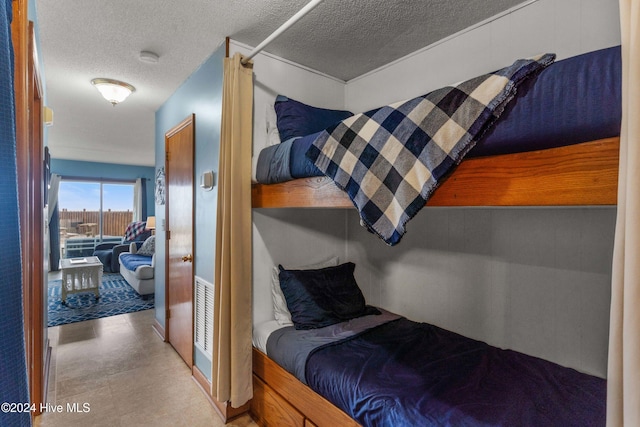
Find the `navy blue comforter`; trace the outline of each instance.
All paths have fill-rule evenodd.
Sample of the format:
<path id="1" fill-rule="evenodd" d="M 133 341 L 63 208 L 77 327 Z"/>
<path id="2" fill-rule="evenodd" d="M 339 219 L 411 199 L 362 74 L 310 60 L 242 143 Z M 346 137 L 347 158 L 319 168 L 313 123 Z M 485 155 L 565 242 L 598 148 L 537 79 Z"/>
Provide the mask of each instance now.
<path id="1" fill-rule="evenodd" d="M 402 318 L 374 328 L 352 338 L 320 347 L 312 352 L 307 361 L 305 374 L 308 385 L 365 426 L 605 426 L 606 381 L 544 360 L 512 351 L 499 349 L 425 323 L 418 323 Z"/>

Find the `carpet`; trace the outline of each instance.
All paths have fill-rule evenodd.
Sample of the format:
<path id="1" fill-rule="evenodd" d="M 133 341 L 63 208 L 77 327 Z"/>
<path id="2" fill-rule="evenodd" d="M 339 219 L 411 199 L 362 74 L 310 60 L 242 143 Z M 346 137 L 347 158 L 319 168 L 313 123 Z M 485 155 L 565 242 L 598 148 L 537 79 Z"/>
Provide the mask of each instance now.
<path id="1" fill-rule="evenodd" d="M 100 298 L 96 300 L 93 291 L 67 295 L 67 301 L 66 306 L 61 303 L 61 280 L 56 280 L 49 282 L 48 291 L 48 327 L 128 313 L 154 308 L 154 294 L 141 296 L 128 284 L 120 274 L 105 273 L 99 290 Z"/>

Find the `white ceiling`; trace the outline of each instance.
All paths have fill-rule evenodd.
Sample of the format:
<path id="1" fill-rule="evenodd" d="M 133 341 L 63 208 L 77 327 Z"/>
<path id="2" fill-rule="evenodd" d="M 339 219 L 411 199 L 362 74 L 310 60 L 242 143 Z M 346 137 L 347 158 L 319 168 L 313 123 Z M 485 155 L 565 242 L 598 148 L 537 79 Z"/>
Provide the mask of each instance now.
<path id="1" fill-rule="evenodd" d="M 154 166 L 154 113 L 188 76 L 222 44 L 226 36 L 254 47 L 306 4 L 308 0 L 133 0 L 88 1 L 84 0 L 36 0 L 40 45 L 47 91 L 47 105 L 54 110 L 54 125 L 48 128 L 48 142 L 53 158 Z M 264 50 L 346 81 L 428 45 L 523 2 L 519 0 L 326 0 Z M 114 78 L 132 84 L 137 90 L 125 102 L 114 107 L 102 98 L 89 81 L 96 77 Z M 143 49 L 155 52 L 161 57 L 157 64 L 142 63 L 137 57 Z"/>

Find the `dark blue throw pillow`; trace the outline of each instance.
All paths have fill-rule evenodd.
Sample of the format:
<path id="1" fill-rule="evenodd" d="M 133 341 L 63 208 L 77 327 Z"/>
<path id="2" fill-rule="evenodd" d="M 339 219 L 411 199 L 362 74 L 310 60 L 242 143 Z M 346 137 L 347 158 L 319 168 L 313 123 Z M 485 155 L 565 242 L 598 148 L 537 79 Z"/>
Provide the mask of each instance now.
<path id="1" fill-rule="evenodd" d="M 277 96 L 274 107 L 277 115 L 277 128 L 282 142 L 294 137 L 303 137 L 320 131 L 353 115 L 354 114 L 348 111 L 326 109 L 310 106 L 281 95 Z"/>
<path id="2" fill-rule="evenodd" d="M 381 314 L 375 307 L 366 306 L 364 297 L 353 276 L 355 264 L 350 262 L 336 266 L 312 270 L 286 270 L 279 264 L 279 279 L 282 290 L 295 327 L 299 330 L 320 328 L 370 314 Z"/>

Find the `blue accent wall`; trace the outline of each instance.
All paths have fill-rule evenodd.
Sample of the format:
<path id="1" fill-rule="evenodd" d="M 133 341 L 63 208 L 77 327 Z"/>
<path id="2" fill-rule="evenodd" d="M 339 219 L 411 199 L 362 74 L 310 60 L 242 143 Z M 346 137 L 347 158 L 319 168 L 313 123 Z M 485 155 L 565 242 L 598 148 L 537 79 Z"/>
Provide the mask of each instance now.
<path id="1" fill-rule="evenodd" d="M 146 189 L 147 211 L 147 216 L 153 216 L 155 211 L 154 196 L 154 175 L 155 171 L 153 167 L 147 166 L 126 165 L 58 159 L 51 159 L 51 172 L 63 176 L 77 177 L 91 179 L 107 179 L 134 180 L 138 178 L 142 178 L 146 179 Z"/>
<path id="2" fill-rule="evenodd" d="M 212 191 L 204 191 L 199 185 L 201 175 L 206 171 L 213 171 L 217 174 L 219 162 L 219 146 L 222 100 L 223 62 L 225 55 L 224 45 L 216 50 L 181 86 L 156 113 L 155 151 L 157 168 L 164 167 L 165 142 L 164 137 L 165 133 L 190 115 L 195 113 L 195 130 L 194 201 L 195 205 L 194 218 L 194 273 L 205 280 L 213 283 L 216 232 L 217 184 Z M 165 245 L 156 245 L 156 268 L 155 272 L 156 282 L 155 300 L 156 304 L 156 318 L 161 325 L 165 326 Z M 211 362 L 198 349 L 194 348 L 194 364 L 211 380 Z M 165 241 L 165 231 L 161 225 L 165 218 L 165 206 L 156 206 L 157 231 L 157 240 Z"/>

